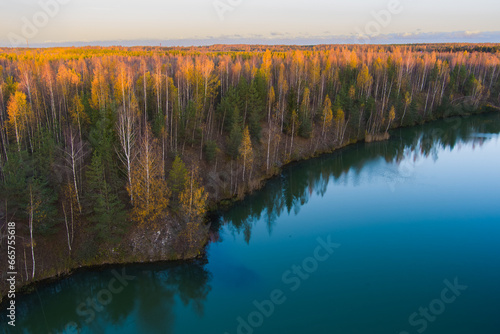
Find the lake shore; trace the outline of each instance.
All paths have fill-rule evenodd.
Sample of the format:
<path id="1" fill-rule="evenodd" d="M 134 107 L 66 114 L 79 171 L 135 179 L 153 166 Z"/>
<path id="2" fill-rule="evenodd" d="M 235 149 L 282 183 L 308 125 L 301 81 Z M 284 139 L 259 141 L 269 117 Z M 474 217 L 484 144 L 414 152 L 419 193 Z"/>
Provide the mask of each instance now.
<path id="1" fill-rule="evenodd" d="M 21 294 L 26 294 L 31 293 L 39 287 L 65 278 L 81 271 L 96 270 L 100 270 L 111 267 L 147 263 L 159 263 L 172 262 L 170 263 L 189 261 L 204 257 L 207 244 L 210 242 L 207 234 L 206 239 L 196 249 L 192 249 L 189 253 L 178 256 L 171 252 L 171 255 L 163 256 L 134 255 L 132 260 L 124 255 L 112 260 L 89 262 L 88 264 L 72 266 L 51 275 L 43 276 L 39 279 L 27 283 L 17 287 L 16 293 Z M 355 141 L 346 142 L 328 149 L 319 149 L 313 152 L 302 151 L 303 155 L 298 156 L 275 169 L 273 174 L 260 176 L 258 179 L 254 179 L 250 186 L 241 193 L 234 196 L 223 198 L 212 204 L 209 214 L 226 208 L 239 202 L 247 195 L 263 187 L 267 181 L 277 176 L 286 167 L 290 164 L 315 158 L 325 154 L 329 154 L 351 145 L 358 144 L 361 142 L 371 142 L 389 139 L 389 134 L 385 133 L 378 136 L 371 136 L 367 141 L 365 137 Z M 477 110 L 476 114 L 492 112 L 498 112 L 499 110 L 489 105 L 485 105 Z M 3 307 L 3 300 L 7 293 L 7 289 L 2 288 L 0 295 L 0 303 Z M 441 117 L 421 123 L 409 126 L 417 126 L 428 123 L 447 118 L 448 117 Z M 469 114 L 454 115 L 450 117 L 460 117 L 469 116 Z M 390 130 L 395 130 L 403 127 L 396 127 Z M 142 245 L 147 248 L 151 245 Z"/>

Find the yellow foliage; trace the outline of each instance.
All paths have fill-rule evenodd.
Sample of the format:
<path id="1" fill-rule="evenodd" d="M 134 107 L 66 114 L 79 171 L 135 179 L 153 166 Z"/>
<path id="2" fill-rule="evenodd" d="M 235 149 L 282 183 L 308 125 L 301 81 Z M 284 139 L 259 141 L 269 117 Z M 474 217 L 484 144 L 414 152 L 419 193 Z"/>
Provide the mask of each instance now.
<path id="1" fill-rule="evenodd" d="M 369 72 L 368 66 L 365 64 L 362 69 L 359 73 L 357 79 L 357 84 L 360 89 L 365 90 L 367 89 L 370 84 L 371 84 L 373 79 Z"/>
<path id="2" fill-rule="evenodd" d="M 338 125 L 342 124 L 345 120 L 345 115 L 343 110 L 342 109 L 338 109 L 335 117 L 335 121 L 337 124 Z"/>
<path id="3" fill-rule="evenodd" d="M 18 149 L 20 149 L 20 142 L 28 128 L 31 124 L 33 120 L 33 117 L 31 109 L 26 100 L 26 95 L 22 92 L 16 90 L 15 94 L 10 97 L 7 108 L 8 118 L 7 124 L 9 132 L 15 135 L 17 144 L 18 144 Z"/>
<path id="4" fill-rule="evenodd" d="M 131 214 L 132 219 L 137 222 L 141 228 L 148 227 L 156 229 L 159 220 L 166 215 L 168 203 L 169 193 L 166 182 L 163 177 L 163 172 L 160 149 L 156 139 L 154 139 L 149 126 L 147 126 L 141 144 L 139 156 L 132 165 L 132 184 L 127 187 L 129 194 L 133 195 L 134 200 L 133 207 Z"/>
<path id="5" fill-rule="evenodd" d="M 204 187 L 200 185 L 201 183 L 199 176 L 198 168 L 194 166 L 191 170 L 189 177 L 185 184 L 184 190 L 180 193 L 180 202 L 182 209 L 182 211 L 186 216 L 190 222 L 199 221 L 203 217 L 206 212 L 206 206 L 208 195 L 205 191 Z"/>
<path id="6" fill-rule="evenodd" d="M 253 162 L 253 150 L 250 136 L 248 126 L 246 126 L 243 133 L 243 137 L 242 142 L 239 149 L 240 156 L 243 161 L 243 180 L 245 180 L 245 171 L 251 167 Z"/>
<path id="7" fill-rule="evenodd" d="M 205 191 L 204 187 L 202 186 L 197 167 L 192 167 L 188 179 L 185 183 L 184 189 L 179 196 L 182 212 L 186 220 L 186 228 L 185 232 L 187 237 L 188 244 L 195 244 L 197 235 L 200 229 L 201 224 L 206 211 L 208 195 Z"/>
<path id="8" fill-rule="evenodd" d="M 78 126 L 85 125 L 90 123 L 90 119 L 88 115 L 85 113 L 84 106 L 81 99 L 79 97 L 75 96 L 73 100 L 73 104 L 69 111 L 73 124 L 78 125 Z"/>
<path id="9" fill-rule="evenodd" d="M 333 118 L 333 114 L 331 106 L 332 106 L 331 101 L 328 95 L 327 95 L 325 99 L 324 104 L 322 116 L 323 128 L 327 128 L 331 127 Z"/>
<path id="10" fill-rule="evenodd" d="M 395 108 L 396 107 L 392 106 L 389 113 L 389 122 L 392 122 L 395 118 Z"/>

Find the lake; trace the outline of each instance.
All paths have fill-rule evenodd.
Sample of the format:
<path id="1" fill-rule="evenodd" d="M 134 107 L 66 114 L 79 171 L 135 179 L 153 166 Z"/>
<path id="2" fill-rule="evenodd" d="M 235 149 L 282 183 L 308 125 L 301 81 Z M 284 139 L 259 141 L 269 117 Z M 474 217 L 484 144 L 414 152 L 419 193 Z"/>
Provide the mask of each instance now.
<path id="1" fill-rule="evenodd" d="M 246 333 L 371 333 L 398 334 L 421 333 L 485 334 L 500 333 L 500 113 L 438 121 L 421 126 L 395 130 L 387 142 L 355 144 L 331 154 L 290 165 L 258 191 L 214 217 L 206 258 L 189 262 L 117 266 L 101 270 L 83 271 L 62 280 L 38 288 L 34 293 L 17 298 L 17 332 L 2 323 L 0 328 L 9 333 Z"/>

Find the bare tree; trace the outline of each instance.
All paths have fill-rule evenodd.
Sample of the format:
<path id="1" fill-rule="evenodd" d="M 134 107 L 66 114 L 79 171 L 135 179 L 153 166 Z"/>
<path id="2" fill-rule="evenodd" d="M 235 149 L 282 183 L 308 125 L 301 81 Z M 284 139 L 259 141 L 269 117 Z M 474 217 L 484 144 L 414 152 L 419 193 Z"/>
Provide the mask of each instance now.
<path id="1" fill-rule="evenodd" d="M 73 133 L 72 127 L 69 127 L 65 134 L 65 142 L 66 146 L 63 152 L 67 168 L 69 168 L 71 172 L 75 195 L 78 206 L 80 214 L 82 210 L 79 193 L 79 185 L 78 172 L 81 165 L 83 161 L 84 155 L 84 144 L 80 140 L 78 135 Z"/>
<path id="2" fill-rule="evenodd" d="M 118 114 L 117 131 L 120 146 L 119 155 L 120 159 L 125 166 L 127 172 L 128 184 L 130 187 L 132 184 L 132 165 L 137 153 L 135 149 L 138 125 L 137 122 L 137 117 L 138 105 L 134 96 L 133 96 L 130 108 L 126 109 L 121 109 Z M 134 203 L 133 192 L 130 192 L 130 200 L 132 204 Z"/>

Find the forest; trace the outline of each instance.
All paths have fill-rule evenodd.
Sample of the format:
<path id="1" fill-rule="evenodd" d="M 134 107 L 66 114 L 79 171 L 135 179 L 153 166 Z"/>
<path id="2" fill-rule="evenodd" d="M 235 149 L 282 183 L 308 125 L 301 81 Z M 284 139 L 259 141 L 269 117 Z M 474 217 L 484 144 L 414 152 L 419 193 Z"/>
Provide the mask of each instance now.
<path id="1" fill-rule="evenodd" d="M 391 129 L 418 124 L 437 119 L 486 111 L 498 111 L 500 103 L 500 45 L 431 44 L 427 45 L 387 45 L 255 46 L 242 45 L 181 48 L 141 47 L 107 47 L 20 49 L 0 48 L 0 247 L 6 247 L 7 222 L 16 222 L 18 266 L 23 284 L 66 273 L 74 268 L 99 264 L 194 258 L 202 253 L 209 236 L 206 214 L 221 202 L 239 198 L 263 185 L 264 180 L 279 173 L 281 167 L 292 161 L 309 158 L 362 140 L 373 141 L 387 139 Z"/>

